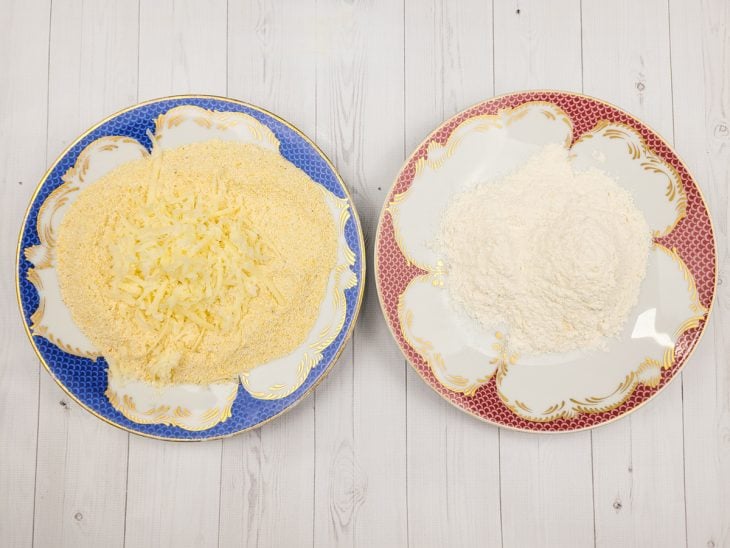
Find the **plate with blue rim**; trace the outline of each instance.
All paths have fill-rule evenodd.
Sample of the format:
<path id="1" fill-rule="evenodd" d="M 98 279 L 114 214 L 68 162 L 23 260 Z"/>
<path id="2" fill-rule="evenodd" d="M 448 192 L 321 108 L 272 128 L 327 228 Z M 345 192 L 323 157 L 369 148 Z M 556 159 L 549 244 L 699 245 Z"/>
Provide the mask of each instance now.
<path id="1" fill-rule="evenodd" d="M 46 370 L 70 397 L 95 416 L 126 431 L 153 438 L 171 440 L 200 440 L 227 437 L 259 426 L 279 416 L 301 401 L 323 380 L 337 360 L 352 333 L 363 297 L 365 270 L 364 241 L 359 219 L 345 184 L 323 152 L 296 127 L 264 109 L 234 99 L 202 95 L 164 97 L 135 105 L 109 116 L 79 136 L 48 169 L 33 194 L 20 231 L 16 259 L 16 285 L 18 302 L 25 330 L 36 353 Z M 318 318 L 308 338 L 293 354 L 302 349 L 298 365 L 292 363 L 262 364 L 258 376 L 208 391 L 193 392 L 189 389 L 165 394 L 162 403 L 148 393 L 117 393 L 112 392 L 107 364 L 72 321 L 58 290 L 54 254 L 55 234 L 67 208 L 84 187 L 123 163 L 146 155 L 163 141 L 170 147 L 213 139 L 238 140 L 273 149 L 322 187 L 334 218 L 338 219 L 338 265 L 332 272 Z M 314 335 L 315 328 L 318 334 L 329 333 L 323 341 Z M 329 298 L 333 306 L 324 306 Z M 193 403 L 186 407 L 186 398 Z"/>

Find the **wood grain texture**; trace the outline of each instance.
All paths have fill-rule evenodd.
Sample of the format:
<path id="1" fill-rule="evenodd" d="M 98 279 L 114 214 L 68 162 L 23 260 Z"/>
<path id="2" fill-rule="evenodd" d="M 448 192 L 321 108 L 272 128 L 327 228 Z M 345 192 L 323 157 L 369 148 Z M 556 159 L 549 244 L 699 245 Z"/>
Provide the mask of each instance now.
<path id="1" fill-rule="evenodd" d="M 317 430 L 325 433 L 333 423 L 335 431 L 317 444 L 325 450 L 317 481 L 330 486 L 327 506 L 321 504 L 323 494 L 319 495 L 317 523 L 319 539 L 326 545 L 332 545 L 340 534 L 342 545 L 402 546 L 407 543 L 406 507 L 405 366 L 381 315 L 371 277 L 367 283 L 360 317 L 353 338 L 354 361 L 352 369 L 339 370 L 338 384 L 351 384 L 351 396 L 348 401 L 347 392 L 335 394 L 326 383 L 317 393 L 317 403 L 332 411 L 328 415 L 317 413 Z M 368 273 L 372 273 L 372 247 L 377 217 L 388 186 L 403 159 L 403 8 L 400 3 L 372 2 L 319 1 L 317 5 L 317 139 L 324 150 L 329 151 L 352 195 L 362 220 L 365 234 Z"/>
<path id="2" fill-rule="evenodd" d="M 685 545 L 684 474 L 682 416 L 682 381 L 679 377 L 651 403 L 628 418 L 595 431 L 593 441 L 596 536 L 598 546 L 640 546 L 650 544 L 669 546 Z M 638 116 L 671 142 L 673 138 L 671 76 L 667 3 L 662 0 L 635 3 L 628 1 L 615 2 L 610 6 L 601 1 L 583 1 L 583 42 L 584 88 L 586 93 L 600 96 Z M 660 528 L 643 526 L 655 515 L 663 515 L 664 525 Z"/>
<path id="3" fill-rule="evenodd" d="M 368 477 L 355 456 L 354 375 L 355 343 L 351 340 L 346 347 L 340 360 L 322 387 L 315 392 L 315 464 L 314 489 L 315 501 L 313 517 L 315 546 L 355 546 L 357 513 L 368 495 Z M 358 82 L 363 78 L 363 57 L 354 48 L 361 48 L 362 44 L 350 40 L 363 40 L 362 35 L 352 36 L 354 29 L 352 9 L 338 2 L 317 2 L 315 34 L 317 109 L 315 137 L 319 145 L 334 163 L 353 197 L 360 188 L 353 188 L 356 165 L 352 149 L 360 134 L 354 130 L 355 116 L 362 116 L 362 90 Z M 366 293 L 364 307 L 370 306 L 372 296 Z M 375 339 L 374 345 L 382 344 L 382 340 Z M 341 54 L 330 53 L 339 50 Z M 371 254 L 368 246 L 366 254 Z"/>
<path id="4" fill-rule="evenodd" d="M 526 89 L 564 89 L 572 91 L 581 91 L 581 35 L 580 0 L 555 0 L 548 2 L 537 0 L 506 0 L 494 2 L 494 79 L 495 95 Z"/>
<path id="5" fill-rule="evenodd" d="M 594 542 L 591 442 L 591 432 L 546 437 L 502 430 L 500 441 L 502 532 L 503 546 L 589 546 Z M 554 88 L 581 91 L 581 26 L 579 1 L 562 1 L 556 2 L 495 2 L 494 23 L 495 93 L 534 88 Z"/>
<path id="6" fill-rule="evenodd" d="M 204 3 L 191 0 L 140 0 L 139 29 L 139 101 L 173 94 L 194 93 L 225 94 L 227 85 L 227 4 L 225 0 L 213 0 Z"/>
<path id="7" fill-rule="evenodd" d="M 481 423 L 459 411 L 431 390 L 410 367 L 407 377 L 408 409 L 407 437 L 408 443 L 408 506 L 409 544 L 414 547 L 439 546 L 496 546 L 501 543 L 498 429 Z M 454 2 L 436 0 L 432 2 L 406 1 L 405 33 L 406 37 L 405 100 L 406 154 L 415 149 L 431 130 L 459 111 L 493 94 L 492 45 L 492 4 L 484 1 Z"/>
<path id="8" fill-rule="evenodd" d="M 128 471 L 128 495 L 126 514 L 125 546 L 205 547 L 218 545 L 220 466 L 220 441 L 188 444 L 162 442 L 131 435 Z"/>
<path id="9" fill-rule="evenodd" d="M 725 0 L 648 0 L 643 2 L 586 0 L 347 1 L 181 0 L 98 1 L 68 0 L 0 0 L 0 249 L 6 274 L 0 278 L 0 540 L 1 546 L 460 546 L 647 546 L 730 547 L 730 369 L 728 365 L 728 211 L 730 175 L 730 8 Z M 223 442 L 176 444 L 129 436 L 102 423 L 68 400 L 39 366 L 17 320 L 13 268 L 17 230 L 35 183 L 58 153 L 93 122 L 130 103 L 163 95 L 195 92 L 230 95 L 275 111 L 311 136 L 334 161 L 354 197 L 366 233 L 369 270 L 366 297 L 354 338 L 316 394 L 270 425 Z M 711 325 L 683 373 L 660 397 L 626 419 L 591 432 L 547 437 L 501 431 L 470 418 L 440 399 L 407 367 L 382 318 L 372 278 L 372 242 L 382 202 L 404 158 L 442 119 L 494 93 L 537 88 L 580 90 L 616 103 L 647 122 L 674 144 L 702 187 L 713 215 L 720 259 L 720 282 Z"/>
<path id="10" fill-rule="evenodd" d="M 128 482 L 125 539 L 126 546 L 185 546 L 198 547 L 217 546 L 220 511 L 221 441 L 193 444 L 166 443 L 131 435 L 129 447 Z M 226 94 L 227 6 L 225 1 L 219 0 L 204 3 L 189 1 L 142 1 L 140 6 L 138 99 L 143 100 L 165 95 L 185 93 L 208 93 L 222 95 Z"/>
<path id="11" fill-rule="evenodd" d="M 220 545 L 283 546 L 307 546 L 312 544 L 313 534 L 312 520 L 314 461 L 314 399 L 310 397 L 294 409 L 254 434 L 235 437 L 223 442 L 221 505 Z M 230 3 L 228 19 L 228 94 L 277 113 L 312 137 L 315 129 L 315 59 L 311 32 L 314 2 L 300 2 L 288 4 L 253 1 Z M 297 492 L 296 498 L 288 495 L 293 492 Z"/>
<path id="12" fill-rule="evenodd" d="M 730 341 L 726 325 L 730 314 L 730 303 L 728 267 L 728 184 L 730 180 L 730 73 L 726 60 L 730 57 L 730 5 L 722 0 L 702 2 L 700 9 L 689 3 L 673 0 L 669 3 L 675 146 L 701 186 L 713 216 L 720 270 L 712 319 L 702 340 L 683 373 L 683 401 L 687 545 L 706 547 L 730 546 L 730 408 L 730 369 L 727 364 Z"/>
<path id="13" fill-rule="evenodd" d="M 41 376 L 41 390 L 36 481 L 35 540 L 41 547 L 56 544 L 94 547 L 113 537 L 110 546 L 121 546 L 123 542 L 128 434 L 103 423 L 85 411 L 63 392 L 49 375 Z M 136 4 L 109 1 L 86 3 L 75 1 L 56 1 L 51 12 L 47 153 L 49 159 L 55 158 L 79 134 L 108 114 L 136 102 L 137 34 L 135 28 L 138 12 Z M 89 446 L 97 448 L 92 453 Z"/>
<path id="14" fill-rule="evenodd" d="M 18 233 L 27 204 L 38 180 L 45 170 L 45 138 L 47 122 L 48 52 L 50 1 L 28 1 L 4 2 L 0 15 L 0 72 L 5 83 L 0 86 L 0 201 L 3 209 L 0 218 L 0 261 L 2 268 L 0 279 L 0 383 L 0 533 L 3 543 L 10 547 L 31 545 L 33 536 L 35 466 L 39 396 L 39 363 L 27 340 L 21 324 L 16 300 L 15 259 Z M 27 36 L 35 36 L 36 40 L 28 41 Z"/>

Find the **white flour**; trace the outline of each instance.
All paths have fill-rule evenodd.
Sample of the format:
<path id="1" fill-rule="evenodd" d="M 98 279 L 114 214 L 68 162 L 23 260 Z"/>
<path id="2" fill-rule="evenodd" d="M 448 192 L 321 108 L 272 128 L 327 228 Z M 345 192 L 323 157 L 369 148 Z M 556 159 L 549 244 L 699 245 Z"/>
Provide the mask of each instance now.
<path id="1" fill-rule="evenodd" d="M 574 173 L 568 159 L 568 151 L 557 145 L 548 145 L 519 170 L 499 181 L 482 184 L 454 197 L 443 217 L 438 245 L 447 262 L 449 295 L 486 329 L 507 328 L 510 351 L 528 355 L 604 347 L 606 338 L 618 335 L 637 299 L 641 282 L 644 278 L 651 239 L 649 227 L 629 193 L 605 174 L 596 170 Z"/>

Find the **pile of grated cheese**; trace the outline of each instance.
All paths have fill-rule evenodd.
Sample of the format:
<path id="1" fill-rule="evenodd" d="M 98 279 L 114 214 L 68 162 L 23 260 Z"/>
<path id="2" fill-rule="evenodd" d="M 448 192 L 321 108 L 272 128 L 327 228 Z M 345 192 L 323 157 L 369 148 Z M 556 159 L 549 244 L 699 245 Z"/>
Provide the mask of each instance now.
<path id="1" fill-rule="evenodd" d="M 291 352 L 303 341 L 316 319 L 330 272 L 335 267 L 337 239 L 334 223 L 320 186 L 278 154 L 250 145 L 212 140 L 153 154 L 149 157 L 120 166 L 83 191 L 62 220 L 57 250 L 59 279 L 63 298 L 74 320 L 100 350 L 118 376 L 158 383 L 208 383 L 229 380 L 239 373 Z"/>
<path id="2" fill-rule="evenodd" d="M 131 219 L 121 218 L 117 232 L 104 234 L 112 262 L 111 295 L 135 308 L 139 323 L 151 326 L 156 323 L 164 323 L 166 332 L 180 332 L 186 322 L 191 321 L 200 328 L 201 335 L 205 330 L 226 329 L 239 323 L 247 310 L 246 301 L 258 295 L 262 286 L 278 304 L 282 297 L 273 283 L 261 274 L 261 269 L 274 253 L 247 222 L 242 195 L 231 191 L 229 182 L 216 177 L 208 194 L 201 196 L 188 186 L 177 191 L 168 186 L 156 189 L 154 185 L 147 188 L 147 204 Z M 230 290 L 230 299 L 220 298 Z"/>

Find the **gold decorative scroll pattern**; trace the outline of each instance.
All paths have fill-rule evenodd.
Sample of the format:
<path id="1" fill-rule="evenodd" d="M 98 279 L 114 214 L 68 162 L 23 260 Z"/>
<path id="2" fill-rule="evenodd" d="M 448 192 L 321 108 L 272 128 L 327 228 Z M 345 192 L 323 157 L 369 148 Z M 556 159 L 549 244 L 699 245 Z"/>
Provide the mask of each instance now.
<path id="1" fill-rule="evenodd" d="M 567 149 L 572 141 L 573 128 L 569 116 L 561 109 L 552 103 L 544 101 L 534 101 L 523 104 L 511 109 L 502 109 L 495 114 L 475 116 L 462 121 L 451 133 L 445 144 L 442 145 L 433 140 L 429 141 L 426 154 L 415 162 L 415 171 L 414 180 L 428 167 L 435 171 L 442 167 L 446 160 L 452 157 L 458 146 L 463 140 L 465 136 L 463 132 L 465 126 L 469 124 L 469 131 L 482 132 L 508 127 L 525 117 L 530 110 L 536 107 L 543 107 L 539 112 L 548 119 L 553 120 L 558 119 L 568 127 L 568 133 L 564 143 Z M 408 249 L 403 240 L 397 212 L 397 208 L 408 196 L 414 186 L 413 182 L 404 192 L 394 195 L 386 207 L 386 212 L 390 214 L 393 228 L 394 237 L 399 248 L 408 262 L 427 272 L 432 270 L 431 265 L 422 264 L 409 254 Z M 435 158 L 437 152 L 442 152 Z"/>
<path id="2" fill-rule="evenodd" d="M 165 130 L 176 127 L 186 121 L 191 121 L 204 129 L 225 131 L 243 125 L 257 142 L 266 142 L 278 148 L 280 143 L 273 132 L 266 126 L 248 114 L 237 112 L 214 111 L 191 105 L 186 105 L 173 108 L 157 117 L 155 121 L 155 139 L 160 140 L 164 134 Z"/>
<path id="3" fill-rule="evenodd" d="M 666 349 L 661 362 L 649 357 L 645 358 L 636 369 L 628 373 L 612 392 L 602 396 L 591 396 L 583 398 L 570 398 L 571 406 L 565 410 L 566 402 L 562 401 L 552 405 L 537 415 L 523 403 L 516 401 L 512 403 L 499 389 L 499 382 L 497 387 L 498 394 L 503 403 L 515 413 L 533 422 L 546 422 L 575 417 L 577 413 L 598 413 L 610 411 L 623 404 L 641 383 L 654 389 L 661 380 L 661 371 L 668 369 L 674 364 L 675 356 L 674 346 Z M 679 267 L 687 284 L 691 302 L 690 308 L 695 315 L 681 324 L 674 334 L 674 341 L 678 340 L 684 333 L 699 326 L 701 321 L 705 319 L 709 310 L 700 303 L 695 281 L 688 268 L 675 249 L 670 249 L 655 243 L 656 248 L 667 254 Z M 505 367 L 503 375 L 507 372 Z"/>
<path id="4" fill-rule="evenodd" d="M 304 382 L 309 373 L 321 360 L 323 356 L 322 352 L 335 340 L 342 329 L 346 318 L 347 306 L 345 291 L 357 285 L 357 278 L 350 269 L 355 263 L 356 255 L 346 242 L 345 229 L 347 222 L 350 218 L 349 208 L 346 200 L 334 198 L 340 211 L 338 227 L 338 240 L 344 248 L 345 262 L 336 266 L 334 274 L 334 312 L 332 322 L 323 328 L 316 339 L 304 353 L 297 367 L 296 380 L 288 385 L 278 383 L 270 386 L 267 391 L 254 391 L 250 389 L 249 372 L 241 373 L 240 378 L 242 383 L 253 397 L 264 400 L 272 400 L 284 398 L 298 389 Z M 349 278 L 340 290 L 340 285 L 343 276 L 349 276 Z M 323 192 L 329 192 L 323 188 Z"/>
<path id="5" fill-rule="evenodd" d="M 119 411 L 128 419 L 138 424 L 161 424 L 179 427 L 187 430 L 196 431 L 206 430 L 225 420 L 231 416 L 231 410 L 237 395 L 238 389 L 237 384 L 222 407 L 214 407 L 201 413 L 198 419 L 201 423 L 193 425 L 187 420 L 193 416 L 193 412 L 188 408 L 177 406 L 173 409 L 168 405 L 160 405 L 144 411 L 139 411 L 132 396 L 126 394 L 121 397 L 110 388 L 106 389 L 105 394 L 113 407 Z"/>
<path id="6" fill-rule="evenodd" d="M 665 195 L 670 202 L 675 202 L 675 209 L 676 213 L 674 221 L 662 231 L 654 230 L 653 238 L 660 238 L 672 232 L 687 213 L 687 200 L 681 177 L 675 168 L 653 153 L 643 137 L 632 127 L 624 123 L 601 120 L 590 131 L 583 134 L 573 146 L 602 134 L 609 139 L 622 140 L 625 144 L 629 154 L 632 159 L 640 162 L 640 166 L 646 171 L 664 175 L 667 179 Z"/>
<path id="7" fill-rule="evenodd" d="M 440 169 L 448 158 L 452 157 L 465 135 L 460 131 L 468 123 L 472 131 L 483 132 L 510 126 L 527 115 L 530 110 L 536 107 L 543 107 L 539 112 L 550 120 L 560 119 L 569 129 L 564 145 L 569 148 L 572 138 L 572 124 L 567 114 L 555 104 L 544 101 L 534 101 L 525 103 L 514 108 L 500 110 L 496 114 L 475 116 L 462 121 L 451 133 L 444 145 L 432 140 L 428 143 L 426 155 L 416 160 L 414 180 L 427 167 L 433 170 Z M 470 397 L 474 396 L 478 388 L 487 382 L 495 374 L 492 373 L 471 383 L 466 378 L 456 375 L 447 375 L 442 355 L 435 351 L 432 355 L 433 343 L 408 336 L 412 322 L 412 313 L 404 313 L 402 299 L 398 299 L 398 315 L 403 336 L 407 343 L 420 354 L 432 370 L 437 379 L 443 378 L 448 380 L 453 386 L 443 385 L 448 389 Z M 438 287 L 444 287 L 444 266 L 443 261 L 438 260 L 435 267 L 418 262 L 409 252 L 404 242 L 398 220 L 398 205 L 406 200 L 415 185 L 411 184 L 403 193 L 395 194 L 385 209 L 391 218 L 395 240 L 401 252 L 408 262 L 427 272 L 411 280 L 410 284 L 421 278 L 432 276 L 432 285 Z M 438 150 L 442 152 L 437 158 L 433 158 Z M 516 360 L 516 356 L 512 356 L 506 360 Z M 491 359 L 492 365 L 500 357 Z M 502 369 L 501 364 L 496 370 Z"/>
<path id="8" fill-rule="evenodd" d="M 499 384 L 506 374 L 509 366 L 516 364 L 518 356 L 507 356 L 501 333 L 497 333 L 494 345 L 498 355 L 490 361 L 497 366 L 497 391 L 500 399 L 515 413 L 534 422 L 544 422 L 573 417 L 578 413 L 595 413 L 609 411 L 624 403 L 640 383 L 655 388 L 662 378 L 654 369 L 669 369 L 674 362 L 674 347 L 665 350 L 661 364 L 648 357 L 633 371 L 628 374 L 610 394 L 570 400 L 572 404 L 567 410 L 565 401 L 555 403 L 537 415 L 523 402 L 516 401 L 512 403 L 499 391 Z M 663 232 L 655 232 L 654 238 L 670 233 L 686 214 L 687 202 L 681 178 L 675 168 L 654 155 L 641 135 L 628 125 L 600 120 L 593 129 L 580 137 L 576 144 L 588 139 L 602 132 L 608 139 L 624 139 L 632 159 L 641 161 L 641 167 L 645 170 L 664 174 L 668 180 L 665 195 L 670 202 L 674 200 L 677 214 L 674 222 Z M 435 350 L 432 342 L 410 335 L 413 318 L 413 312 L 404 309 L 401 293 L 398 304 L 398 315 L 404 339 L 428 364 L 437 379 L 445 378 L 452 386 L 443 385 L 450 390 L 472 396 L 481 385 L 488 381 L 491 375 L 470 384 L 466 378 L 447 374 L 442 355 Z M 476 119 L 482 121 L 473 129 L 480 131 L 503 127 L 497 119 L 505 114 L 501 112 L 495 115 L 485 115 L 465 120 L 452 133 L 444 146 L 433 141 L 429 143 L 425 157 L 419 158 L 415 164 L 416 177 L 427 166 L 434 170 L 439 169 L 454 153 L 463 136 L 454 137 L 461 126 Z M 443 286 L 443 263 L 438 261 L 435 269 L 418 261 L 410 255 L 403 239 L 398 221 L 398 205 L 406 200 L 413 187 L 413 183 L 403 192 L 395 195 L 386 208 L 391 217 L 395 240 L 407 261 L 427 272 L 411 280 L 404 293 L 412 283 L 421 278 L 432 276 L 433 286 Z M 708 310 L 699 303 L 695 281 L 676 250 L 670 250 L 656 244 L 679 265 L 687 282 L 693 302 L 692 310 L 697 314 L 682 324 L 675 334 L 675 341 L 685 332 L 696 327 L 706 316 Z M 508 125 L 523 117 L 532 103 L 526 103 L 514 109 L 504 124 Z M 561 118 L 571 126 L 571 133 L 565 146 L 570 146 L 572 139 L 572 125 L 567 115 L 551 103 L 541 102 L 561 112 Z M 432 153 L 439 149 L 446 149 L 436 160 L 428 160 Z M 548 110 L 542 110 L 543 114 L 550 119 L 555 119 L 555 115 Z M 610 404 L 601 405 L 608 400 L 613 400 Z"/>
<path id="9" fill-rule="evenodd" d="M 31 332 L 47 339 L 66 353 L 94 360 L 102 355 L 97 352 L 85 352 L 62 341 L 44 326 L 43 321 L 46 310 L 46 299 L 39 271 L 54 268 L 53 260 L 56 236 L 52 220 L 80 188 L 80 183 L 84 183 L 91 163 L 91 157 L 96 150 L 107 152 L 117 150 L 121 142 L 137 144 L 137 141 L 124 136 L 108 136 L 96 140 L 83 149 L 75 163 L 62 177 L 62 184 L 52 191 L 40 207 L 36 223 L 36 228 L 40 241 L 39 245 L 27 247 L 24 251 L 25 258 L 35 266 L 28 269 L 27 278 L 36 289 L 39 296 L 39 305 L 31 316 Z M 146 152 L 140 144 L 140 153 Z"/>
<path id="10" fill-rule="evenodd" d="M 135 140 L 125 136 L 107 136 L 96 140 L 87 146 L 79 155 L 75 163 L 62 177 L 63 183 L 48 196 L 41 206 L 38 214 L 37 229 L 42 244 L 24 249 L 25 257 L 35 265 L 28 270 L 27 278 L 38 290 L 40 301 L 38 307 L 31 316 L 31 329 L 34 334 L 44 337 L 65 352 L 76 356 L 93 359 L 100 357 L 100 353 L 87 353 L 62 341 L 42 325 L 46 304 L 41 278 L 36 270 L 54 267 L 52 260 L 56 236 L 50 219 L 66 204 L 84 181 L 91 163 L 91 156 L 98 151 L 114 151 L 120 142 L 135 143 L 145 155 L 146 150 Z M 175 107 L 155 119 L 154 142 L 158 141 L 165 129 L 173 128 L 188 120 L 206 129 L 226 130 L 244 124 L 256 141 L 270 143 L 278 147 L 279 141 L 271 130 L 249 115 L 240 113 L 211 111 L 192 106 Z M 344 254 L 348 264 L 338 266 L 335 275 L 335 287 L 339 287 L 342 276 L 350 274 L 352 278 L 342 291 L 337 291 L 334 297 L 336 313 L 332 324 L 324 329 L 298 365 L 297 382 L 284 392 L 286 385 L 276 384 L 269 388 L 273 393 L 251 394 L 262 399 L 276 399 L 285 397 L 295 391 L 304 381 L 309 372 L 322 358 L 321 351 L 332 343 L 342 329 L 346 316 L 346 300 L 343 291 L 357 285 L 357 278 L 348 270 L 355 262 L 355 253 L 345 244 Z M 118 398 L 109 388 L 106 393 L 113 405 L 129 419 L 143 424 L 162 423 L 191 428 L 177 424 L 177 420 L 189 416 L 190 410 L 178 408 L 169 416 L 170 409 L 165 405 L 140 413 L 130 395 Z M 338 238 L 345 242 L 345 225 L 350 217 L 347 200 L 335 198 L 340 209 Z M 213 426 L 208 419 L 224 420 L 223 409 L 217 415 L 215 407 L 203 414 L 202 419 L 208 425 L 196 429 L 205 429 Z M 326 194 L 327 190 L 322 186 L 321 191 Z M 245 383 L 245 374 L 241 380 Z"/>

